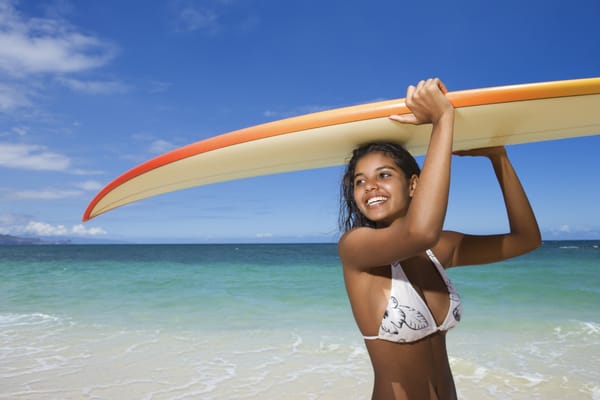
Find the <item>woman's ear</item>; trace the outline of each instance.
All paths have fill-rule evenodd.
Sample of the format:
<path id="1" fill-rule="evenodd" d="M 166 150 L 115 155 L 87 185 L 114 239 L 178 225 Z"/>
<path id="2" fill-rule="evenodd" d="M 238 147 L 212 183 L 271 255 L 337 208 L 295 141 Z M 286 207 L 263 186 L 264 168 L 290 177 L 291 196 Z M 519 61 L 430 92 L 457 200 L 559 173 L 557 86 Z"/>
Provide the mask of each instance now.
<path id="1" fill-rule="evenodd" d="M 412 199 L 415 190 L 416 190 L 418 183 L 419 178 L 418 175 L 414 174 L 413 174 L 410 179 L 409 182 L 409 195 Z"/>

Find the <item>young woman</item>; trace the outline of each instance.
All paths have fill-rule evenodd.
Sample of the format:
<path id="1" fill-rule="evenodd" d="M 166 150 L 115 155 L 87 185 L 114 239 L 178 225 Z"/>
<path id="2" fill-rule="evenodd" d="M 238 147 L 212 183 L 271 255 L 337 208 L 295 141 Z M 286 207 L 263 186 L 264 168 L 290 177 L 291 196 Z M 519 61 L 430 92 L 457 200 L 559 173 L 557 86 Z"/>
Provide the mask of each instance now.
<path id="1" fill-rule="evenodd" d="M 407 88 L 406 103 L 413 114 L 389 117 L 401 123 L 419 124 L 431 123 L 433 127 L 422 171 L 412 156 L 400 146 L 389 143 L 373 143 L 356 149 L 344 175 L 342 186 L 344 201 L 341 219 L 345 232 L 338 244 L 347 291 L 355 319 L 364 338 L 374 371 L 373 399 L 456 399 L 456 392 L 448 360 L 445 339 L 447 331 L 459 322 L 461 314 L 460 297 L 445 272 L 445 268 L 495 262 L 520 255 L 538 247 L 541 242 L 538 225 L 525 193 L 503 147 L 489 148 L 460 152 L 460 155 L 489 157 L 503 194 L 510 228 L 510 233 L 485 236 L 477 236 L 442 230 L 448 199 L 454 118 L 454 109 L 445 96 L 445 87 L 439 79 L 430 79 Z"/>

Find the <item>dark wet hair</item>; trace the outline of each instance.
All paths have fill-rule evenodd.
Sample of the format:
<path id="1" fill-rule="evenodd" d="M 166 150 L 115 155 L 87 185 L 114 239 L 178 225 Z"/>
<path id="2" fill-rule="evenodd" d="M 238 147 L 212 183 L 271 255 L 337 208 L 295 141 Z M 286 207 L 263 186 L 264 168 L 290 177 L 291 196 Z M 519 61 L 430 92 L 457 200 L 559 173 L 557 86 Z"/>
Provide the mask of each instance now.
<path id="1" fill-rule="evenodd" d="M 357 227 L 375 227 L 374 223 L 368 219 L 360 212 L 354 199 L 354 178 L 357 162 L 366 155 L 373 152 L 381 152 L 392 158 L 398 167 L 404 172 L 407 179 L 420 174 L 420 168 L 414 157 L 402 146 L 398 144 L 390 142 L 374 142 L 357 147 L 353 152 L 342 179 L 340 198 L 340 203 L 339 226 L 343 233 Z"/>

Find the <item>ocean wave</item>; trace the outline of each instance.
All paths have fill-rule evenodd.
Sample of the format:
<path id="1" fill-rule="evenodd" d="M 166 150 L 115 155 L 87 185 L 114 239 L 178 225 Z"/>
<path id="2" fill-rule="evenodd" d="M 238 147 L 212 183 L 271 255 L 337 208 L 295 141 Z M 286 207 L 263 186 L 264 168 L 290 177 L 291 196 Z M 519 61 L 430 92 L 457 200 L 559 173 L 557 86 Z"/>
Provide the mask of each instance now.
<path id="1" fill-rule="evenodd" d="M 0 314 L 0 327 L 4 328 L 22 326 L 33 326 L 46 324 L 53 323 L 65 322 L 66 320 L 60 317 L 41 313 L 20 314 L 12 313 L 7 314 Z"/>
<path id="2" fill-rule="evenodd" d="M 239 351 L 233 351 L 232 354 L 237 354 L 241 355 L 248 354 L 257 354 L 271 352 L 277 350 L 277 347 L 271 346 L 267 346 L 263 347 L 249 350 Z"/>
<path id="3" fill-rule="evenodd" d="M 516 360 L 515 364 L 497 361 L 480 361 L 463 358 L 451 357 L 451 364 L 458 392 L 459 398 L 467 400 L 486 398 L 499 400 L 508 398 L 513 399 L 527 399 L 534 398 L 555 399 L 570 398 L 570 394 L 578 392 L 585 396 L 580 398 L 587 398 L 591 395 L 593 400 L 600 400 L 596 396 L 600 394 L 598 386 L 594 382 L 593 378 L 579 376 L 575 371 L 563 371 L 559 373 L 550 369 L 545 369 L 540 365 L 530 365 L 522 359 Z"/>
<path id="4" fill-rule="evenodd" d="M 294 333 L 293 335 L 295 336 L 295 341 L 292 345 L 292 353 L 298 353 L 300 350 L 301 345 L 302 347 L 303 341 L 302 337 Z"/>
<path id="5" fill-rule="evenodd" d="M 556 337 L 561 340 L 585 337 L 589 338 L 594 337 L 600 338 L 600 323 L 588 321 L 572 321 L 572 325 L 568 325 L 565 327 L 561 325 L 554 328 L 553 332 Z"/>
<path id="6" fill-rule="evenodd" d="M 600 400 L 594 396 L 600 395 L 597 383 L 600 379 L 597 366 L 600 361 L 600 354 L 589 349 L 600 348 L 600 323 L 596 321 L 571 320 L 544 324 L 538 329 L 530 331 L 525 330 L 512 332 L 508 335 L 488 336 L 486 340 L 467 339 L 462 343 L 453 345 L 451 352 L 451 364 L 457 385 L 461 392 L 459 397 L 466 400 L 485 398 L 496 399 L 509 398 L 513 399 L 546 398 L 550 399 L 571 398 L 567 393 L 580 393 L 582 398 Z"/>
<path id="7" fill-rule="evenodd" d="M 600 386 L 594 385 L 589 385 L 589 389 L 592 394 L 592 400 L 600 400 Z"/>

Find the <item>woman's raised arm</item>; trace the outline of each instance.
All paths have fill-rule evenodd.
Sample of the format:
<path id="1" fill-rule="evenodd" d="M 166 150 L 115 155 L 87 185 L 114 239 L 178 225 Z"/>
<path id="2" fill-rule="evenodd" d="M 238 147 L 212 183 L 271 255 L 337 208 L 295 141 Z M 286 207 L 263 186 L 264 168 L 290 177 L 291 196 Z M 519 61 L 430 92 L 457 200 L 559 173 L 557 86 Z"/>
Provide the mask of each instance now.
<path id="1" fill-rule="evenodd" d="M 541 234 L 534 213 L 518 177 L 508 157 L 504 147 L 492 147 L 473 150 L 456 152 L 455 154 L 462 156 L 483 156 L 489 158 L 501 189 L 507 214 L 510 232 L 505 234 L 482 236 L 454 233 L 448 233 L 446 237 L 450 240 L 453 249 L 450 266 L 481 264 L 495 262 L 517 256 L 533 250 L 541 245 Z"/>

